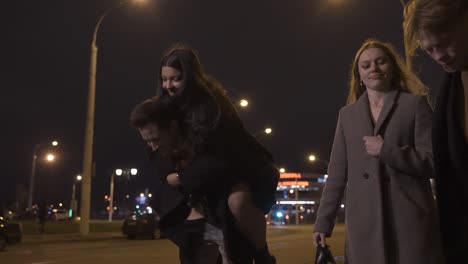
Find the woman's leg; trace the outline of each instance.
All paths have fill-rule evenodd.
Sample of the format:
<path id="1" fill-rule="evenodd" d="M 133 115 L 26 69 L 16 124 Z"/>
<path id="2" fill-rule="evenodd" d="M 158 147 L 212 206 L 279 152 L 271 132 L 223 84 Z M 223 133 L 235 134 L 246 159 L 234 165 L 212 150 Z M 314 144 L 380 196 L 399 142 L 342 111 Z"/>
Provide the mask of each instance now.
<path id="1" fill-rule="evenodd" d="M 270 254 L 268 250 L 266 238 L 266 223 L 263 211 L 254 204 L 252 194 L 248 185 L 244 183 L 236 183 L 231 189 L 228 199 L 228 205 L 240 229 L 243 233 L 253 244 L 256 250 L 255 258 L 257 263 L 275 263 L 273 258 Z"/>
<path id="2" fill-rule="evenodd" d="M 266 246 L 266 221 L 263 212 L 253 204 L 252 194 L 248 185 L 244 183 L 237 183 L 232 188 L 228 199 L 228 203 L 230 210 L 239 226 L 241 230 L 254 245 L 256 249 L 260 249 Z"/>

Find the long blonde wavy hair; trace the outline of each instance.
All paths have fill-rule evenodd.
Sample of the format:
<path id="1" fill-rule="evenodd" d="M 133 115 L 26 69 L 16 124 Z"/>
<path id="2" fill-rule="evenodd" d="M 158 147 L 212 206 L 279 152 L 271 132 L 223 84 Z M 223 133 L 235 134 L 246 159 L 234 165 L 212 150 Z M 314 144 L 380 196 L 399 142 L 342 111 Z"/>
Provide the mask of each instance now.
<path id="1" fill-rule="evenodd" d="M 399 55 L 391 44 L 375 39 L 366 39 L 356 54 L 350 70 L 349 92 L 347 102 L 349 104 L 356 102 L 359 97 L 366 91 L 366 87 L 360 84 L 361 80 L 359 72 L 358 62 L 362 52 L 370 48 L 377 48 L 383 51 L 388 56 L 392 69 L 392 79 L 391 81 L 392 89 L 396 89 L 413 94 L 427 95 L 428 91 L 427 87 L 425 86 L 417 76 L 405 63 L 402 57 Z"/>

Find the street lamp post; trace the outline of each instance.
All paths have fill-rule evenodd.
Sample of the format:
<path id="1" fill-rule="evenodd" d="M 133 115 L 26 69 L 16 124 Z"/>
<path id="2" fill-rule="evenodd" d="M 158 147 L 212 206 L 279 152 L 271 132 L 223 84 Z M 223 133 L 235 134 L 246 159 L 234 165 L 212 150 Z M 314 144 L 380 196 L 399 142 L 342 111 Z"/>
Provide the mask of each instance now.
<path id="1" fill-rule="evenodd" d="M 32 210 L 32 204 L 34 188 L 34 183 L 36 170 L 37 158 L 37 152 L 40 146 L 38 143 L 34 148 L 32 162 L 32 166 L 30 180 L 29 192 L 28 199 L 28 204 L 27 206 L 28 210 Z"/>
<path id="2" fill-rule="evenodd" d="M 95 100 L 96 84 L 97 53 L 98 49 L 96 42 L 99 29 L 104 18 L 108 15 L 112 8 L 110 8 L 100 16 L 94 28 L 93 37 L 91 44 L 90 59 L 90 66 L 88 88 L 88 96 L 85 135 L 83 157 L 83 165 L 81 205 L 80 216 L 81 214 L 80 229 L 80 233 L 83 235 L 87 235 L 89 231 L 90 208 L 91 204 L 91 182 L 93 141 L 94 127 Z M 120 1 L 115 7 L 115 8 L 122 5 L 127 1 Z M 141 0 L 136 2 L 142 2 Z"/>
<path id="3" fill-rule="evenodd" d="M 298 225 L 299 225 L 299 212 L 298 197 L 298 193 L 299 189 L 297 187 L 295 190 L 295 224 Z M 296 181 L 297 183 L 297 178 Z"/>
<path id="4" fill-rule="evenodd" d="M 109 205 L 109 210 L 108 221 L 111 222 L 112 222 L 113 210 L 114 190 L 114 178 L 116 174 L 119 176 L 122 174 L 122 170 L 116 170 L 111 176 L 110 186 Z"/>
<path id="5" fill-rule="evenodd" d="M 108 221 L 111 222 L 112 222 L 112 218 L 114 211 L 114 207 L 113 203 L 114 199 L 114 181 L 115 175 L 120 176 L 124 174 L 125 176 L 132 175 L 136 175 L 138 170 L 134 168 L 130 169 L 121 170 L 123 169 L 116 169 L 111 175 L 110 185 L 109 206 L 109 210 Z"/>
<path id="6" fill-rule="evenodd" d="M 27 206 L 28 210 L 32 210 L 32 206 L 34 191 L 35 177 L 36 173 L 37 159 L 37 154 L 41 146 L 40 144 L 36 144 L 33 151 L 32 162 L 30 180 L 29 191 L 28 198 L 28 202 Z M 57 146 L 58 142 L 56 141 L 51 142 L 52 146 Z M 54 159 L 50 160 L 48 157 L 48 161 L 54 161 L 52 160 Z"/>
<path id="7" fill-rule="evenodd" d="M 81 175 L 77 175 L 75 179 L 73 180 L 72 191 L 72 195 L 70 208 L 72 212 L 72 217 L 75 217 L 76 215 L 77 208 L 76 193 L 76 183 L 82 180 L 82 176 Z"/>
<path id="8" fill-rule="evenodd" d="M 85 141 L 84 146 L 83 167 L 81 204 L 80 217 L 81 215 L 80 228 L 80 233 L 86 236 L 89 232 L 90 204 L 91 192 L 91 183 L 92 161 L 93 138 L 94 130 L 95 95 L 96 85 L 97 52 L 97 48 L 96 41 L 99 28 L 103 20 L 111 10 L 109 9 L 101 15 L 94 29 L 93 37 L 91 45 L 90 62 L 90 67 L 88 87 L 88 105 L 86 118 Z"/>

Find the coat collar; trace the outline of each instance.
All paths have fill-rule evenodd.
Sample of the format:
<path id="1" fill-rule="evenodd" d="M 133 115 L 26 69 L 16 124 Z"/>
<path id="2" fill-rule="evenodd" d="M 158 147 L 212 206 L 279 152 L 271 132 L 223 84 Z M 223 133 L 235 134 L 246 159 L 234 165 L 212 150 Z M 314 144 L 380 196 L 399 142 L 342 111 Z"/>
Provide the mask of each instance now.
<path id="1" fill-rule="evenodd" d="M 396 103 L 398 96 L 401 93 L 397 90 L 393 90 L 389 92 L 388 92 L 384 98 L 384 104 L 376 124 L 374 130 L 374 136 L 378 135 L 383 125 L 390 115 L 390 114 L 394 108 L 394 106 Z"/>
<path id="2" fill-rule="evenodd" d="M 367 91 L 362 94 L 358 100 L 357 105 L 361 116 L 364 122 L 363 123 L 365 132 L 376 136 L 378 135 L 383 125 L 390 115 L 392 111 L 400 93 L 399 90 L 393 90 L 388 92 L 384 98 L 384 104 L 378 119 L 374 127 L 374 125 L 371 116 L 369 101 Z"/>

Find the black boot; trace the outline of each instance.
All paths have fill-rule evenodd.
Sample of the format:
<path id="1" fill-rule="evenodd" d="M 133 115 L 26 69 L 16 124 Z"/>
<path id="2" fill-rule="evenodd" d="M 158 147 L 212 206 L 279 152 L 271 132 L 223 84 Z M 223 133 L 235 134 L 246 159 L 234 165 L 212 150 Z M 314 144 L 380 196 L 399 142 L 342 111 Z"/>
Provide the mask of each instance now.
<path id="1" fill-rule="evenodd" d="M 255 258 L 255 264 L 276 264 L 276 258 L 272 255 L 270 255 L 266 257 L 262 257 L 261 259 Z"/>
<path id="2" fill-rule="evenodd" d="M 268 249 L 268 246 L 265 246 L 265 247 L 261 249 L 256 251 L 254 256 L 255 264 L 276 264 L 276 258 L 272 255 L 270 253 Z"/>

